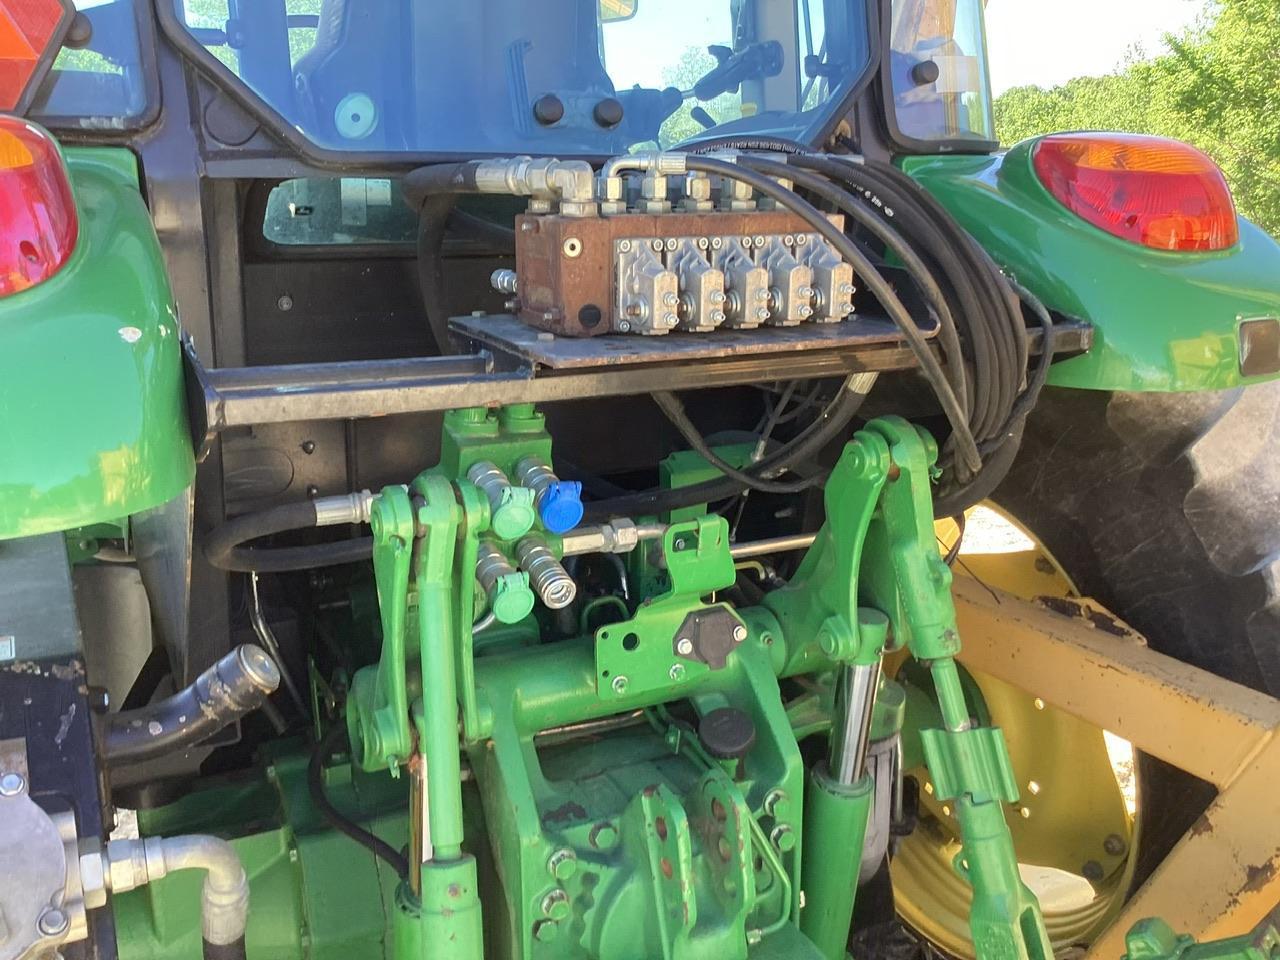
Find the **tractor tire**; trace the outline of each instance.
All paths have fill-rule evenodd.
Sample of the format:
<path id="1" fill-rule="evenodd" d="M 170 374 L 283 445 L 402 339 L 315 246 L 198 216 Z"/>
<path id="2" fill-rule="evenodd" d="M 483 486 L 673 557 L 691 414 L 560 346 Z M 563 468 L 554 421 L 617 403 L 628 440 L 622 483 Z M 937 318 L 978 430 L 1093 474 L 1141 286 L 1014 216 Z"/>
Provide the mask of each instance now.
<path id="1" fill-rule="evenodd" d="M 1227 391 L 1183 394 L 1129 394 L 1059 389 L 1047 390 L 1029 421 L 1018 460 L 993 499 L 1037 537 L 1085 595 L 1093 597 L 1146 637 L 1152 649 L 1270 695 L 1280 695 L 1280 456 L 1280 381 Z M 1142 834 L 1134 883 L 1140 886 L 1213 798 L 1211 786 L 1151 757 L 1138 756 Z"/>

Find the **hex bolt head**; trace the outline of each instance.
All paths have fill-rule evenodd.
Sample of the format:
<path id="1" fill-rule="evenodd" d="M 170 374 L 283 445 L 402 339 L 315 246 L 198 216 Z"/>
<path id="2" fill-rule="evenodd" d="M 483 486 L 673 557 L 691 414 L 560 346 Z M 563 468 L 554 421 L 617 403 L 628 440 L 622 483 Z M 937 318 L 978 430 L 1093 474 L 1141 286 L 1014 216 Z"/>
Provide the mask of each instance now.
<path id="1" fill-rule="evenodd" d="M 558 935 L 559 929 L 558 925 L 555 921 L 543 919 L 538 921 L 534 924 L 533 931 L 534 938 L 539 942 L 545 943 L 549 943 L 555 940 Z"/>
<path id="2" fill-rule="evenodd" d="M 748 635 L 748 630 L 744 625 L 739 624 L 734 627 L 732 636 L 734 641 L 738 643 L 745 641 Z"/>
<path id="3" fill-rule="evenodd" d="M 770 791 L 764 799 L 763 808 L 766 814 L 776 819 L 786 819 L 790 813 L 790 800 L 785 791 L 778 789 Z"/>
<path id="4" fill-rule="evenodd" d="M 686 637 L 682 637 L 677 640 L 676 649 L 677 653 L 682 656 L 688 656 L 692 653 L 694 648 L 692 640 Z"/>
<path id="5" fill-rule="evenodd" d="M 47 937 L 57 936 L 66 931 L 70 923 L 69 918 L 65 912 L 56 907 L 48 907 L 40 916 L 38 922 L 38 928 L 41 934 Z"/>
<path id="6" fill-rule="evenodd" d="M 1104 849 L 1107 854 L 1114 856 L 1122 855 L 1126 851 L 1127 846 L 1123 838 L 1117 834 L 1109 834 L 1104 841 Z"/>
<path id="7" fill-rule="evenodd" d="M 777 850 L 782 853 L 787 853 L 795 849 L 797 840 L 794 832 L 788 824 L 779 824 L 770 832 L 770 841 Z"/>
<path id="8" fill-rule="evenodd" d="M 686 667 L 682 664 L 677 663 L 672 665 L 669 671 L 669 676 L 672 681 L 679 682 L 685 678 L 686 674 Z"/>
<path id="9" fill-rule="evenodd" d="M 628 678 L 624 675 L 618 675 L 612 680 L 611 688 L 616 695 L 621 696 L 626 693 L 629 683 Z"/>
<path id="10" fill-rule="evenodd" d="M 560 921 L 568 918 L 571 911 L 571 907 L 567 893 L 561 889 L 557 888 L 546 894 L 541 903 L 541 909 L 548 918 L 554 921 Z"/>
<path id="11" fill-rule="evenodd" d="M 588 839 L 592 847 L 598 850 L 607 850 L 612 848 L 618 840 L 618 832 L 615 826 L 607 821 L 595 825 L 590 832 Z"/>
<path id="12" fill-rule="evenodd" d="M 552 877 L 560 882 L 570 879 L 576 872 L 577 867 L 576 854 L 570 848 L 562 848 L 553 852 L 548 860 L 548 870 Z"/>
<path id="13" fill-rule="evenodd" d="M 11 797 L 19 795 L 25 788 L 25 780 L 19 773 L 11 772 L 3 775 L 0 779 L 0 796 Z"/>
<path id="14" fill-rule="evenodd" d="M 1082 865 L 1081 872 L 1085 879 L 1093 883 L 1097 883 L 1103 880 L 1105 875 L 1102 865 L 1098 861 L 1090 860 Z"/>

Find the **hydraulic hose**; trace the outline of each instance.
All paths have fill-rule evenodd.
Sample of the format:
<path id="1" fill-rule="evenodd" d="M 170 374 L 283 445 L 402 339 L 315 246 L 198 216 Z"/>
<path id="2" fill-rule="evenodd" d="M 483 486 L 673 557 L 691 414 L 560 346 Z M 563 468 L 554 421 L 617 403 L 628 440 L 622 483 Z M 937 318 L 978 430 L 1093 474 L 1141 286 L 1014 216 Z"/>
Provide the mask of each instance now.
<path id="1" fill-rule="evenodd" d="M 888 313 L 902 334 L 931 386 L 951 426 L 959 454 L 970 469 L 976 472 L 981 466 L 981 459 L 969 425 L 967 411 L 955 394 L 950 381 L 910 314 L 890 284 L 852 240 L 834 225 L 814 206 L 768 177 L 737 164 L 690 154 L 687 158 L 688 169 L 716 175 L 741 182 L 753 188 L 756 192 L 772 199 L 802 219 L 816 232 L 821 234 L 853 268 Z"/>
<path id="2" fill-rule="evenodd" d="M 195 834 L 162 838 L 111 840 L 103 853 L 105 872 L 112 894 L 119 894 L 158 880 L 177 870 L 203 870 L 205 874 L 201 897 L 201 922 L 204 960 L 245 960 L 245 940 L 250 890 L 247 877 L 235 848 L 225 840 L 212 836 Z"/>
<path id="3" fill-rule="evenodd" d="M 196 678 L 192 684 L 158 703 L 110 715 L 104 738 L 104 756 L 107 764 L 136 763 L 155 758 L 199 743 L 227 725 L 261 706 L 281 682 L 279 667 L 263 649 L 251 644 L 243 644 L 226 655 Z"/>
<path id="4" fill-rule="evenodd" d="M 296 547 L 258 548 L 243 545 L 258 538 L 320 526 L 368 522 L 368 513 L 373 497 L 365 491 L 343 497 L 329 497 L 288 504 L 241 516 L 225 522 L 210 532 L 204 547 L 205 558 L 215 567 L 235 572 L 279 573 L 364 561 L 372 556 L 373 539 L 367 537 Z"/>
<path id="5" fill-rule="evenodd" d="M 836 395 L 808 427 L 792 440 L 782 445 L 744 471 L 754 477 L 765 477 L 809 459 L 842 434 L 859 409 L 876 378 L 875 374 L 851 374 L 842 384 Z M 735 496 L 747 488 L 741 481 L 725 476 L 713 480 L 676 488 L 657 488 L 584 504 L 586 522 L 597 522 L 611 518 L 644 516 L 703 503 L 715 502 Z"/>

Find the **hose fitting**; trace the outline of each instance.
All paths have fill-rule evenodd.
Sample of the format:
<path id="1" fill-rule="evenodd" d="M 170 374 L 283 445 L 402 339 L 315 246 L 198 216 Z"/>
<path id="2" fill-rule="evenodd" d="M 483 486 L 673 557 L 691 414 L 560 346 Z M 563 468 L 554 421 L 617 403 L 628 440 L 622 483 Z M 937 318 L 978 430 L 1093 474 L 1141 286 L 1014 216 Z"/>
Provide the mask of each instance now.
<path id="1" fill-rule="evenodd" d="M 535 519 L 533 504 L 535 492 L 523 488 L 513 487 L 505 473 L 490 461 L 477 461 L 467 471 L 467 479 L 484 493 L 489 502 L 491 514 L 490 528 L 500 540 L 513 540 L 527 533 L 531 528 Z"/>
<path id="2" fill-rule="evenodd" d="M 528 574 L 518 571 L 498 548 L 488 541 L 481 541 L 478 547 L 476 567 L 476 576 L 487 596 L 490 609 L 496 620 L 508 624 L 519 622 L 531 612 L 535 601 L 534 594 L 530 588 Z"/>
<path id="3" fill-rule="evenodd" d="M 516 478 L 521 485 L 534 491 L 536 506 L 544 527 L 551 533 L 561 534 L 573 529 L 581 521 L 584 510 L 581 500 L 581 484 L 577 482 L 561 481 L 549 465 L 533 455 L 520 460 L 516 466 Z"/>
<path id="4" fill-rule="evenodd" d="M 541 539 L 535 536 L 526 536 L 517 543 L 516 552 L 520 568 L 528 574 L 531 584 L 545 606 L 553 610 L 561 609 L 571 604 L 575 598 L 577 586 L 575 582 Z"/>
<path id="5" fill-rule="evenodd" d="M 237 852 L 227 841 L 208 835 L 186 835 L 164 838 L 111 840 L 102 855 L 107 884 L 113 894 L 123 893 L 162 878 L 175 870 L 200 869 L 206 873 L 201 896 L 201 923 L 206 956 L 213 952 L 227 957 L 238 952 L 242 957 L 249 902 L 249 884 Z"/>

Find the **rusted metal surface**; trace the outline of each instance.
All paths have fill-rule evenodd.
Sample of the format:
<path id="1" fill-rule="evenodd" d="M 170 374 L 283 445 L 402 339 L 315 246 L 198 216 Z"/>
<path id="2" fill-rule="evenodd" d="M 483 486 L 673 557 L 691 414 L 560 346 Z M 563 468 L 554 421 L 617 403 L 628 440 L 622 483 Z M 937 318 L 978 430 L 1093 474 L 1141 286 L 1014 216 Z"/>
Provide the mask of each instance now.
<path id="1" fill-rule="evenodd" d="M 571 337 L 593 337 L 611 332 L 615 326 L 616 280 L 614 267 L 615 241 L 683 237 L 742 236 L 749 237 L 812 232 L 812 228 L 794 214 L 775 211 L 737 212 L 716 211 L 709 213 L 629 214 L 598 218 L 577 218 L 554 215 L 522 215 L 516 219 L 516 268 L 519 280 L 520 319 L 536 328 Z"/>
<path id="2" fill-rule="evenodd" d="M 710 334 L 676 332 L 656 338 L 621 334 L 586 338 L 565 337 L 534 329 L 521 320 L 505 315 L 453 318 L 450 328 L 482 345 L 548 368 L 568 370 L 606 366 L 679 362 L 805 351 L 844 351 L 899 343 L 903 340 L 893 322 L 881 317 L 855 317 L 838 324 L 803 324 L 792 327 L 764 327 L 753 330 L 718 330 Z M 927 338 L 937 336 L 937 323 L 921 328 Z"/>
<path id="3" fill-rule="evenodd" d="M 1160 916 L 1200 940 L 1247 934 L 1280 900 L 1280 736 L 1280 701 L 1154 652 L 1133 630 L 1089 601 L 1028 603 L 958 576 L 956 594 L 965 664 L 1021 687 L 1031 695 L 1128 739 L 1134 746 L 1217 786 L 1219 795 L 1090 950 L 1090 956 L 1111 960 L 1125 953 L 1124 932 L 1143 917 Z"/>

